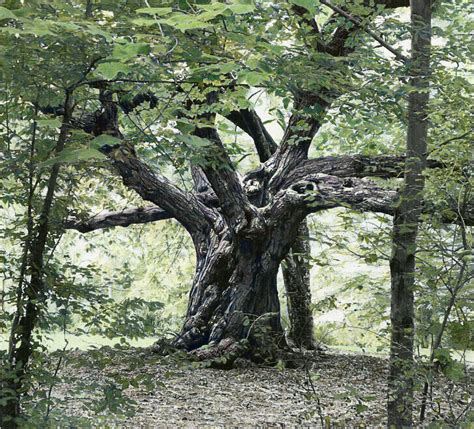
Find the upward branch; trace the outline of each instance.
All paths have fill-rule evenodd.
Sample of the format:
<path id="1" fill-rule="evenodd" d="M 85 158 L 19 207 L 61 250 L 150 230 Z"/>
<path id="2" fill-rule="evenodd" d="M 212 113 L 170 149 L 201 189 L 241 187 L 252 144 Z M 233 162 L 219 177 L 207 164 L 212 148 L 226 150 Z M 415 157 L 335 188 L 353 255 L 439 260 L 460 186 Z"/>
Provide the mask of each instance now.
<path id="1" fill-rule="evenodd" d="M 274 177 L 271 184 L 274 191 L 278 189 L 284 176 L 298 165 L 300 161 L 306 159 L 311 142 L 321 126 L 324 115 L 331 105 L 332 101 L 340 95 L 338 88 L 321 87 L 318 91 L 310 91 L 300 88 L 294 93 L 294 111 L 290 118 L 282 141 L 277 151 L 267 163 L 267 168 Z M 348 28 L 344 25 L 337 28 L 332 34 L 332 39 L 324 45 L 320 36 L 324 34 L 324 27 L 320 30 L 311 20 L 309 11 L 304 12 L 304 8 L 299 6 L 293 9 L 302 22 L 308 25 L 311 33 L 316 37 L 317 43 L 311 48 L 316 52 L 328 54 L 334 57 L 342 57 L 353 51 L 355 47 L 347 46 L 346 41 L 363 25 L 360 20 L 351 16 L 338 7 L 334 9 L 338 15 L 343 11 L 345 18 L 357 21 L 357 25 L 352 28 Z M 409 0 L 378 0 L 371 4 L 370 16 L 376 14 L 376 5 L 383 5 L 388 8 L 409 6 Z M 332 6 L 330 2 L 324 1 L 327 5 Z"/>
<path id="2" fill-rule="evenodd" d="M 261 163 L 268 160 L 273 153 L 277 150 L 277 145 L 266 129 L 260 118 L 254 110 L 246 109 L 242 109 L 237 111 L 233 111 L 225 117 L 240 128 L 253 139 Z"/>
<path id="3" fill-rule="evenodd" d="M 133 148 L 125 142 L 110 148 L 107 144 L 100 149 L 111 161 L 117 172 L 121 175 L 123 182 L 127 187 L 136 191 L 142 198 L 155 204 L 163 209 L 180 222 L 192 235 L 208 229 L 210 223 L 215 221 L 217 213 L 203 204 L 192 194 L 182 190 L 165 177 L 151 170 L 148 166 L 138 159 Z M 124 138 L 118 127 L 118 111 L 110 93 L 102 90 L 100 98 L 102 108 L 95 125 L 94 135 L 106 134 L 115 136 L 120 139 Z"/>
<path id="4" fill-rule="evenodd" d="M 224 147 L 216 129 L 211 127 L 203 127 L 195 129 L 194 134 L 199 137 L 206 139 L 212 143 L 211 148 L 206 151 L 206 157 L 205 162 L 200 165 L 219 201 L 219 206 L 223 214 L 231 225 L 238 230 L 248 225 L 249 214 L 253 210 L 245 193 L 236 171 L 233 166 L 229 156 Z"/>

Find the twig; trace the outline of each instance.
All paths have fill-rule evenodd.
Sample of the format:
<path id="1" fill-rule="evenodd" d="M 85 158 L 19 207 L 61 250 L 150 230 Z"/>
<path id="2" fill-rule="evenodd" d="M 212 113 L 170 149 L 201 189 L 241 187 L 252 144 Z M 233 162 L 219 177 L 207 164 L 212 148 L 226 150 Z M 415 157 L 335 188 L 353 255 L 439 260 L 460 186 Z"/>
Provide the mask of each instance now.
<path id="1" fill-rule="evenodd" d="M 379 42 L 381 46 L 385 48 L 393 54 L 397 60 L 401 61 L 404 63 L 408 63 L 409 59 L 396 49 L 383 40 L 383 39 L 371 30 L 364 25 L 360 19 L 352 16 L 339 7 L 332 4 L 327 0 L 320 0 L 320 2 L 330 8 L 335 12 L 344 17 L 351 22 L 362 29 L 374 39 Z"/>

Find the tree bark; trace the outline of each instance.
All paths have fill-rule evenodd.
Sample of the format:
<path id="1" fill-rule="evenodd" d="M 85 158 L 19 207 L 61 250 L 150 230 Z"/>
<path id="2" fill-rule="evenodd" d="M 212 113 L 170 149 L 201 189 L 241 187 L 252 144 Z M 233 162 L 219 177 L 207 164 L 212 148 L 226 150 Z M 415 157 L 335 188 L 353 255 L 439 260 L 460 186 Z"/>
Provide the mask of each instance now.
<path id="1" fill-rule="evenodd" d="M 262 362 L 275 359 L 275 352 L 285 345 L 283 331 L 280 321 L 280 307 L 277 289 L 277 272 L 283 249 L 283 242 L 289 241 L 289 237 L 284 237 L 262 240 L 234 235 L 228 229 L 218 234 L 212 232 L 208 238 L 204 234 L 199 241 L 195 239 L 197 260 L 194 281 L 190 292 L 187 312 L 181 334 L 171 343 L 175 347 L 193 352 L 199 358 L 220 358 L 224 357 L 230 361 L 236 357 L 235 350 L 249 358 Z"/>
<path id="2" fill-rule="evenodd" d="M 411 82 L 412 90 L 409 95 L 407 145 L 407 154 L 405 164 L 405 181 L 398 205 L 395 209 L 394 219 L 392 255 L 390 260 L 391 280 L 391 341 L 388 410 L 388 426 L 397 428 L 402 427 L 412 427 L 414 365 L 413 360 L 415 259 L 417 231 L 422 207 L 422 194 L 424 187 L 423 169 L 426 163 L 428 123 L 427 118 L 427 106 L 429 99 L 429 67 L 431 36 L 431 0 L 411 0 L 412 46 Z"/>
<path id="3" fill-rule="evenodd" d="M 292 247 L 286 256 L 282 265 L 282 270 L 287 299 L 287 304 L 290 323 L 288 338 L 291 344 L 299 348 L 314 349 L 315 345 L 313 339 L 313 323 L 311 307 L 311 293 L 310 274 L 307 262 L 310 252 L 309 233 L 306 220 L 300 226 L 298 235 Z M 276 152 L 278 147 L 254 110 L 243 109 L 231 113 L 226 117 L 232 122 L 252 137 L 261 163 L 265 162 Z M 267 203 L 264 195 L 259 195 L 252 200 L 259 206 Z M 259 191 L 263 191 L 266 186 L 258 186 Z"/>
<path id="4" fill-rule="evenodd" d="M 288 313 L 290 325 L 288 336 L 290 343 L 296 347 L 311 350 L 316 348 L 313 335 L 313 318 L 311 306 L 310 271 L 308 260 L 311 252 L 309 237 L 309 231 L 306 220 L 301 223 L 298 231 L 298 235 L 289 252 L 285 258 L 282 265 L 282 270 L 287 300 Z"/>

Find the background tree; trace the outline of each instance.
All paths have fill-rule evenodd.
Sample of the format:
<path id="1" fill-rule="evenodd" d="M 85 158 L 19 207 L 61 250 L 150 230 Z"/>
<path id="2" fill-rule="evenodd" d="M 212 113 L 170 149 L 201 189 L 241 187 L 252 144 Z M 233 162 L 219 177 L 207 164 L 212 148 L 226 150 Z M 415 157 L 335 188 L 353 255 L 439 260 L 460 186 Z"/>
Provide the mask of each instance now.
<path id="1" fill-rule="evenodd" d="M 390 262 L 392 286 L 391 305 L 391 343 L 388 414 L 388 426 L 393 427 L 412 427 L 414 369 L 413 360 L 414 311 L 415 257 L 418 225 L 422 209 L 424 182 L 423 172 L 426 162 L 428 130 L 427 111 L 429 97 L 431 26 L 431 1 L 411 1 L 412 42 L 412 56 L 410 68 L 412 90 L 409 94 L 408 105 L 408 124 L 405 167 L 405 183 L 400 195 L 400 200 L 395 210 L 392 257 Z"/>

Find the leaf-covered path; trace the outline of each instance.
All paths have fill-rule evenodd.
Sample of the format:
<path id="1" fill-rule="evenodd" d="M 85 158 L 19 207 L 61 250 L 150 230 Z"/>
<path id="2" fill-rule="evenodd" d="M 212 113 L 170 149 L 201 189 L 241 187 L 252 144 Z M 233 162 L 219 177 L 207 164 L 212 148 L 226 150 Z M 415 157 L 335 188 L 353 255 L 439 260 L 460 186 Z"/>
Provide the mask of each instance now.
<path id="1" fill-rule="evenodd" d="M 128 363 L 122 356 L 119 362 L 106 367 L 104 372 L 98 368 L 74 368 L 75 376 L 83 382 L 103 381 L 103 374 L 120 374 L 124 379 L 146 374 L 157 384 L 151 391 L 132 387 L 126 390 L 127 396 L 138 403 L 137 413 L 122 423 L 123 427 L 200 427 L 284 427 L 288 426 L 321 427 L 323 423 L 332 427 L 386 427 L 385 417 L 387 361 L 380 358 L 358 354 L 345 354 L 330 352 L 309 356 L 309 369 L 284 369 L 251 367 L 222 370 L 206 368 L 192 368 L 189 364 L 166 362 L 158 363 L 157 358 L 145 353 L 137 352 L 129 355 Z M 467 384 L 456 386 L 440 379 L 436 383 L 434 394 L 437 410 L 429 409 L 427 421 L 447 419 L 457 417 L 468 405 L 470 395 L 466 396 Z M 74 401 L 67 401 L 66 414 L 77 416 L 84 413 Z M 64 385 L 55 393 L 64 399 L 70 392 L 71 385 Z M 94 357 L 83 353 L 83 357 L 93 365 Z M 312 384 L 307 378 L 311 373 Z"/>

